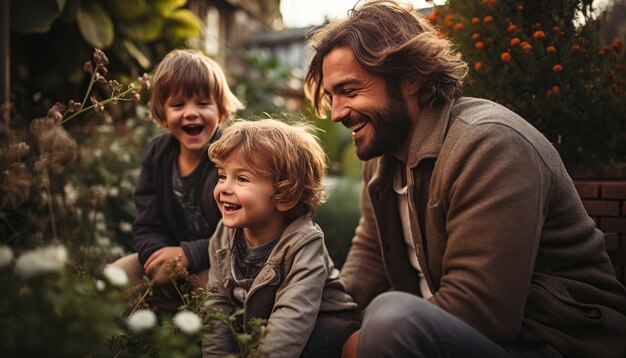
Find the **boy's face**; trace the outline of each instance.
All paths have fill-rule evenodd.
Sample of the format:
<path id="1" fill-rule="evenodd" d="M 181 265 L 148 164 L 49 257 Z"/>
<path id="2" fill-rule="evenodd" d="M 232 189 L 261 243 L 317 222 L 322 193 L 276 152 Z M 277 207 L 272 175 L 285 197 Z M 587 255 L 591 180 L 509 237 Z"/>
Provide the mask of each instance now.
<path id="1" fill-rule="evenodd" d="M 181 155 L 185 156 L 189 155 L 194 157 L 205 155 L 206 147 L 218 127 L 220 115 L 217 104 L 208 97 L 196 96 L 189 98 L 182 95 L 170 97 L 165 104 L 165 125 L 180 143 L 181 149 Z"/>
<path id="2" fill-rule="evenodd" d="M 247 238 L 251 241 L 257 239 L 263 241 L 266 236 L 270 239 L 283 228 L 284 220 L 284 214 L 278 210 L 278 203 L 272 196 L 275 192 L 273 179 L 252 170 L 248 164 L 235 154 L 225 160 L 218 169 L 218 182 L 214 190 L 214 198 L 223 216 L 223 224 L 230 228 L 243 228 Z"/>

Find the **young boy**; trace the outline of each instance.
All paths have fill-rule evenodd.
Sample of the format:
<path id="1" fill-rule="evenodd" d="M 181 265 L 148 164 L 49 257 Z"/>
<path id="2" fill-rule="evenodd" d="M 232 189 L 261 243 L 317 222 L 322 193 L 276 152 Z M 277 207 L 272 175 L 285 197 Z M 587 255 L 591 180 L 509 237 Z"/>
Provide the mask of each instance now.
<path id="1" fill-rule="evenodd" d="M 141 171 L 135 191 L 136 217 L 133 228 L 135 246 L 137 253 L 122 258 L 114 263 L 124 269 L 133 283 L 140 282 L 143 275 L 147 275 L 155 286 L 154 297 L 157 301 L 161 293 L 166 296 L 164 302 L 174 299 L 172 306 L 165 304 L 165 308 L 176 309 L 177 297 L 167 297 L 169 278 L 165 268 L 174 259 L 180 258 L 178 266 L 198 275 L 202 288 L 206 283 L 209 261 L 207 251 L 209 239 L 213 233 L 222 215 L 213 200 L 205 200 L 212 192 L 217 180 L 217 170 L 206 154 L 208 144 L 217 137 L 218 126 L 231 116 L 242 105 L 229 89 L 224 73 L 218 64 L 199 51 L 191 50 L 174 50 L 165 56 L 154 72 L 149 107 L 152 118 L 170 131 L 152 140 L 143 153 Z"/>
<path id="2" fill-rule="evenodd" d="M 244 324 L 254 317 L 267 319 L 267 334 L 259 347 L 259 353 L 269 356 L 292 357 L 304 356 L 339 357 L 345 339 L 359 327 L 360 316 L 351 297 L 347 294 L 324 244 L 323 232 L 311 220 L 315 208 L 323 201 L 323 178 L 326 167 L 325 154 L 313 135 L 303 127 L 290 126 L 275 120 L 268 119 L 254 122 L 237 122 L 224 130 L 221 138 L 210 146 L 209 156 L 217 165 L 219 179 L 214 191 L 214 199 L 224 216 L 209 244 L 210 267 L 207 289 L 212 295 L 207 304 L 228 313 L 238 308 L 244 308 Z M 224 356 L 235 351 L 233 336 L 225 326 L 219 326 L 203 342 L 204 357 Z"/>

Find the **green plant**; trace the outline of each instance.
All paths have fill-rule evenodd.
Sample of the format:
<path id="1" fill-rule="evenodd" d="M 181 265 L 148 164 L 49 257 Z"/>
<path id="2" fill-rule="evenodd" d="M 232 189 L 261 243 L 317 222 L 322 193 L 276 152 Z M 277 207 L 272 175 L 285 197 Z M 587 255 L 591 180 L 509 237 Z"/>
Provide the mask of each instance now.
<path id="1" fill-rule="evenodd" d="M 75 270 L 70 264 L 69 257 L 65 247 L 58 245 L 41 247 L 24 253 L 13 261 L 13 251 L 6 246 L 0 245 L 3 257 L 0 261 L 0 289 L 3 293 L 0 297 L 0 347 L 3 357 L 23 357 L 27 356 L 48 357 L 54 356 L 65 357 L 81 357 L 89 355 L 95 357 L 109 357 L 108 337 L 120 331 L 119 318 L 124 298 L 123 291 L 101 273 L 97 279 Z"/>
<path id="2" fill-rule="evenodd" d="M 491 99 L 512 109 L 540 130 L 554 145 L 567 164 L 579 164 L 592 167 L 624 159 L 624 153 L 619 151 L 619 136 L 624 127 L 626 108 L 626 63 L 622 43 L 617 39 L 608 44 L 602 43 L 600 36 L 601 18 L 593 15 L 592 0 L 564 0 L 543 2 L 527 0 L 514 1 L 482 0 L 463 1 L 449 0 L 446 6 L 437 7 L 429 17 L 446 35 L 450 36 L 470 66 L 470 71 L 463 94 Z"/>
<path id="3" fill-rule="evenodd" d="M 120 232 L 128 236 L 133 209 L 122 205 L 108 206 L 122 195 L 126 197 L 125 203 L 133 204 L 131 198 L 138 154 L 134 154 L 135 160 L 130 164 L 133 153 L 139 153 L 145 142 L 145 129 L 139 132 L 138 142 L 126 141 L 138 147 L 124 152 L 114 136 L 108 147 L 103 148 L 103 140 L 112 126 L 105 123 L 99 127 L 93 122 L 87 125 L 73 127 L 78 129 L 81 147 L 63 125 L 77 116 L 92 114 L 106 119 L 105 105 L 140 100 L 140 94 L 149 84 L 145 75 L 137 82 L 125 86 L 114 80 L 106 80 L 108 59 L 103 52 L 96 48 L 92 59 L 84 64 L 83 68 L 91 76 L 81 102 L 70 100 L 67 105 L 56 103 L 50 109 L 46 117 L 34 119 L 27 128 L 4 128 L 2 134 L 7 140 L 0 148 L 2 175 L 0 179 L 0 243 L 6 243 L 19 250 L 27 249 L 54 241 L 62 241 L 76 258 L 76 263 L 86 267 L 88 262 L 97 263 L 90 268 L 96 270 L 106 262 L 124 253 L 122 248 L 111 243 L 112 232 Z M 93 93 L 96 83 L 107 88 L 102 93 L 108 93 L 105 99 L 98 99 Z M 123 217 L 114 224 L 106 221 L 105 211 L 108 207 L 110 212 Z M 105 169 L 113 164 L 122 164 L 121 175 L 114 175 Z M 99 165 L 103 153 L 113 152 L 107 165 Z M 119 189 L 108 185 L 115 180 L 119 181 Z"/>
<path id="4" fill-rule="evenodd" d="M 342 267 L 346 257 L 360 217 L 359 200 L 360 190 L 359 179 L 352 177 L 327 177 L 328 189 L 328 197 L 327 201 L 318 207 L 315 214 L 314 221 L 320 226 L 324 233 L 325 241 L 330 255 L 338 268 Z"/>
<path id="5" fill-rule="evenodd" d="M 43 246 L 23 253 L 15 260 L 13 250 L 4 245 L 0 245 L 0 288 L 3 294 L 0 298 L 0 351 L 8 358 L 29 356 L 52 357 L 195 357 L 200 355 L 200 343 L 204 335 L 210 331 L 216 322 L 223 322 L 231 327 L 241 313 L 236 311 L 232 316 L 218 313 L 203 305 L 209 295 L 201 288 L 190 289 L 195 279 L 192 275 L 175 270 L 176 262 L 172 263 L 170 276 L 184 304 L 174 313 L 155 312 L 143 306 L 145 296 L 152 290 L 148 282 L 133 289 L 137 292 L 147 287 L 147 292 L 133 301 L 127 300 L 131 291 L 125 272 L 116 266 L 108 266 L 93 276 L 75 269 L 65 247 L 61 245 Z M 264 320 L 255 320 L 245 332 L 236 332 L 235 337 L 240 348 L 237 357 L 252 357 L 265 333 Z"/>
<path id="6" fill-rule="evenodd" d="M 28 118 L 39 116 L 50 107 L 47 98 L 74 98 L 83 93 L 81 85 L 85 82 L 82 70 L 74 65 L 89 55 L 93 47 L 106 50 L 112 63 L 110 78 L 125 83 L 149 69 L 171 49 L 189 46 L 188 41 L 199 37 L 202 32 L 202 21 L 185 7 L 186 0 L 21 0 L 11 2 L 10 10 L 11 44 L 11 90 L 15 100 L 14 105 L 18 112 Z"/>

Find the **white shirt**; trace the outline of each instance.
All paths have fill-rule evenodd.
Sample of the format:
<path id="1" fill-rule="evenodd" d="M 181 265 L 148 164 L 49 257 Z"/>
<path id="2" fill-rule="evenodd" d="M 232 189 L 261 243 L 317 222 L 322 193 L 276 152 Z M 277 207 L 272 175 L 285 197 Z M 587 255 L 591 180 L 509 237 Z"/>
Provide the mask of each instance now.
<path id="1" fill-rule="evenodd" d="M 397 195 L 398 208 L 399 210 L 403 233 L 404 240 L 407 246 L 407 251 L 411 265 L 418 271 L 419 280 L 419 284 L 422 295 L 425 299 L 432 297 L 432 293 L 429 288 L 420 268 L 417 258 L 416 248 L 413 239 L 410 225 L 408 199 L 407 186 L 401 186 L 401 165 L 398 165 L 393 182 L 393 188 Z"/>

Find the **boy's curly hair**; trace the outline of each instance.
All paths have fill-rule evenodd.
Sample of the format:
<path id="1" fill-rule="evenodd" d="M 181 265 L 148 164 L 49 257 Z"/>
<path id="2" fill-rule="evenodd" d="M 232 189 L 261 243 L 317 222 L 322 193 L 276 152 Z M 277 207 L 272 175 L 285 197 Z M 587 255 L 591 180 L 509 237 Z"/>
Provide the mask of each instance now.
<path id="1" fill-rule="evenodd" d="M 230 158 L 237 157 L 249 165 L 254 172 L 268 176 L 274 181 L 275 189 L 273 198 L 280 202 L 299 202 L 296 206 L 288 212 L 289 219 L 294 219 L 299 216 L 307 214 L 312 216 L 316 207 L 325 200 L 323 180 L 327 166 L 327 157 L 313 132 L 313 127 L 302 123 L 292 125 L 273 119 L 264 119 L 256 121 L 235 121 L 223 130 L 220 138 L 210 146 L 208 151 L 210 159 L 219 166 Z"/>

